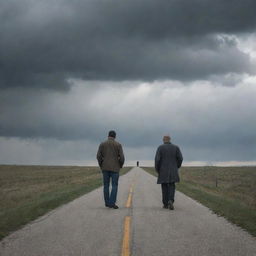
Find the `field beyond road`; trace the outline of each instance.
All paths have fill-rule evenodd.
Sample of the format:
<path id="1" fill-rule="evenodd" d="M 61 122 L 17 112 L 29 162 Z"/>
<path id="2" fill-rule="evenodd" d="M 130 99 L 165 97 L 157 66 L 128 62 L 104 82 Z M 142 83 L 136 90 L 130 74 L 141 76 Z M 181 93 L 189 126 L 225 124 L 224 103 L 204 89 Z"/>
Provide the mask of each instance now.
<path id="1" fill-rule="evenodd" d="M 246 230 L 254 236 L 256 236 L 256 167 L 222 167 L 207 166 L 203 167 L 181 167 L 180 172 L 181 182 L 177 184 L 177 189 L 187 195 L 193 198 L 209 208 L 218 215 L 222 216 Z M 156 175 L 154 168 L 146 167 L 143 169 L 154 175 Z"/>
<path id="2" fill-rule="evenodd" d="M 32 220 L 33 220 L 49 211 L 82 195 L 102 185 L 102 177 L 100 169 L 96 167 L 61 166 L 28 166 L 2 165 L 0 168 L 0 239 Z M 121 175 L 126 173 L 132 168 L 126 167 L 121 170 Z"/>

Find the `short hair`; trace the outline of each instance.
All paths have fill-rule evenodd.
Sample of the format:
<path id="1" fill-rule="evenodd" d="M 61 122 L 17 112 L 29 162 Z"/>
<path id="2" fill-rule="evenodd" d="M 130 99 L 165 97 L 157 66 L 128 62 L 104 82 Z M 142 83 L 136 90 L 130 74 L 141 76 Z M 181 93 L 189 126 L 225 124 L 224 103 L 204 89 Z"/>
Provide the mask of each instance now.
<path id="1" fill-rule="evenodd" d="M 110 130 L 112 131 L 109 131 L 108 136 L 111 137 L 116 138 L 116 132 L 114 130 Z"/>
<path id="2" fill-rule="evenodd" d="M 169 135 L 164 135 L 163 137 L 163 141 L 168 142 L 172 139 L 171 138 Z"/>

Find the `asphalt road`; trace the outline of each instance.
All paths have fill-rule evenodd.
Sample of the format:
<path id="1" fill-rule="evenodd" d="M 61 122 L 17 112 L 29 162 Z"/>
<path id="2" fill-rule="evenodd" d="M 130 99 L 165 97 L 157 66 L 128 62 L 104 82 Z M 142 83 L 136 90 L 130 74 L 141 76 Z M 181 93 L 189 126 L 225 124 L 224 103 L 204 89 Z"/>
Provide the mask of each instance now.
<path id="1" fill-rule="evenodd" d="M 164 256 L 170 255 L 181 256 L 239 256 L 256 256 L 256 240 L 244 231 L 228 222 L 223 218 L 217 216 L 205 207 L 181 193 L 177 192 L 174 212 L 162 208 L 160 186 L 156 184 L 156 178 L 139 168 L 135 168 L 119 179 L 118 204 L 120 208 L 116 210 L 105 207 L 103 201 L 102 187 L 63 206 L 36 220 L 3 240 L 0 244 L 0 255 L 21 256 L 55 256 L 74 255 L 99 256 L 132 255 L 141 256 L 145 255 Z"/>

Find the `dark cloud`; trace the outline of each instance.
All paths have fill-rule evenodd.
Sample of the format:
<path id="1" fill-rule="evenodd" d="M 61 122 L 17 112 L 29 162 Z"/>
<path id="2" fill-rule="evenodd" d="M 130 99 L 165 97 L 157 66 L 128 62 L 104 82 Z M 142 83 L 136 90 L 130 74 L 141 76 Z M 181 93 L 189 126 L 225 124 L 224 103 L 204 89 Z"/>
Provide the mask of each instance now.
<path id="1" fill-rule="evenodd" d="M 216 34 L 237 34 L 255 31 L 256 19 L 254 12 L 256 5 L 255 1 L 215 1 L 155 0 L 139 1 L 89 0 L 85 1 L 79 0 L 71 1 L 63 0 L 47 1 L 12 0 L 0 2 L 0 7 L 0 87 L 23 87 L 48 88 L 64 90 L 69 88 L 68 78 L 81 78 L 87 80 L 145 80 L 166 79 L 191 80 L 230 73 L 251 73 L 252 69 L 249 56 L 239 50 L 235 41 L 225 36 L 220 37 Z"/>
<path id="2" fill-rule="evenodd" d="M 98 143 L 106 138 L 108 130 L 115 129 L 120 140 L 124 145 L 132 159 L 137 156 L 147 160 L 153 158 L 155 149 L 161 142 L 162 135 L 169 132 L 174 142 L 180 145 L 187 161 L 198 160 L 215 161 L 238 160 L 242 161 L 255 159 L 255 103 L 255 56 L 254 41 L 256 28 L 255 1 L 167 0 L 47 0 L 43 1 L 21 0 L 0 1 L 0 139 L 4 144 L 0 145 L 0 159 L 17 159 L 23 163 L 32 157 L 35 162 L 52 163 L 56 159 L 66 158 L 67 163 L 82 159 L 84 142 L 87 160 L 94 159 Z"/>

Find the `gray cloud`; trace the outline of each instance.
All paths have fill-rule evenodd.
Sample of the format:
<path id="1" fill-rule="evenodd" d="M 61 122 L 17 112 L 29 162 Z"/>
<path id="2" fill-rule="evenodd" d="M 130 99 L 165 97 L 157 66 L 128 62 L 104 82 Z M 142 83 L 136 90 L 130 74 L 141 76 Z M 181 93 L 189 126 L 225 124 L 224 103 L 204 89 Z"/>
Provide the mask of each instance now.
<path id="1" fill-rule="evenodd" d="M 53 89 L 66 90 L 70 88 L 68 78 L 81 78 L 87 80 L 143 80 L 148 81 L 163 79 L 192 80 L 206 78 L 212 75 L 223 75 L 229 73 L 252 73 L 253 69 L 249 56 L 241 51 L 234 40 L 224 36 L 220 39 L 219 34 L 238 34 L 255 31 L 256 19 L 254 12 L 256 6 L 255 1 L 201 1 L 197 0 L 189 1 L 178 0 L 140 1 L 81 0 L 69 1 L 65 0 L 47 1 L 12 0 L 0 3 L 0 31 L 1 35 L 0 48 L 0 87 L 29 87 L 40 88 L 44 87 Z"/>
<path id="2" fill-rule="evenodd" d="M 127 159 L 152 159 L 156 148 L 161 142 L 162 134 L 170 133 L 174 143 L 180 144 L 186 160 L 225 161 L 231 160 L 248 161 L 255 160 L 256 149 L 255 133 L 256 127 L 255 116 L 255 39 L 256 17 L 254 13 L 256 2 L 251 0 L 240 1 L 162 0 L 131 0 L 127 1 L 107 0 L 57 0 L 53 1 L 12 0 L 0 2 L 0 153 L 0 162 L 31 163 L 52 163 L 56 160 L 65 164 L 94 160 L 98 144 L 105 139 L 108 130 L 116 129 L 120 140 L 127 151 Z"/>
<path id="3" fill-rule="evenodd" d="M 0 137 L 19 137 L 25 139 L 38 138 L 49 141 L 54 140 L 63 141 L 63 145 L 68 141 L 72 141 L 72 149 L 77 142 L 81 146 L 78 141 L 85 141 L 94 145 L 94 152 L 97 144 L 106 138 L 108 130 L 116 129 L 118 137 L 125 147 L 139 151 L 140 148 L 151 149 L 150 158 L 154 153 L 155 147 L 161 143 L 162 135 L 170 132 L 174 142 L 182 147 L 187 161 L 198 160 L 224 161 L 229 160 L 253 160 L 256 152 L 256 144 L 255 135 L 256 125 L 254 116 L 256 111 L 254 101 L 255 95 L 254 78 L 253 82 L 244 81 L 233 87 L 214 86 L 206 81 L 198 81 L 184 87 L 181 83 L 168 81 L 164 82 L 142 83 L 128 87 L 125 83 L 121 86 L 111 83 L 100 84 L 88 82 L 87 83 L 75 81 L 70 93 L 42 91 L 31 91 L 7 90 L 1 95 L 0 108 L 4 110 L 0 116 Z M 8 104 L 3 100 L 7 98 L 11 99 Z"/>

